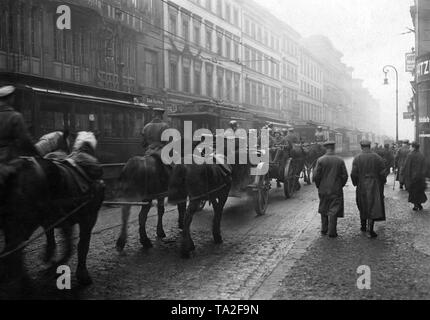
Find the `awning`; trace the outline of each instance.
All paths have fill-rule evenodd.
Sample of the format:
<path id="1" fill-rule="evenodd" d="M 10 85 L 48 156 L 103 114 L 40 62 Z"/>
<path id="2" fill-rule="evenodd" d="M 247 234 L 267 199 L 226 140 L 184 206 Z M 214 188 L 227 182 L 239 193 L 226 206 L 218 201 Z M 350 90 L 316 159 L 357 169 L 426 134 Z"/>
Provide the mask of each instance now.
<path id="1" fill-rule="evenodd" d="M 84 95 L 66 91 L 62 91 L 46 89 L 37 87 L 26 86 L 26 88 L 33 90 L 33 91 L 48 94 L 58 95 L 73 99 L 83 99 L 92 101 L 96 102 L 111 103 L 122 104 L 130 106 L 130 105 L 136 107 L 148 108 L 148 105 L 141 103 L 135 103 L 130 101 L 115 99 L 108 98 L 97 96 L 88 95 Z"/>
<path id="2" fill-rule="evenodd" d="M 215 117 L 219 117 L 219 115 L 215 113 L 207 112 L 196 112 L 194 113 L 176 113 L 168 114 L 169 117 L 195 117 L 197 116 L 202 117 L 206 116 Z"/>

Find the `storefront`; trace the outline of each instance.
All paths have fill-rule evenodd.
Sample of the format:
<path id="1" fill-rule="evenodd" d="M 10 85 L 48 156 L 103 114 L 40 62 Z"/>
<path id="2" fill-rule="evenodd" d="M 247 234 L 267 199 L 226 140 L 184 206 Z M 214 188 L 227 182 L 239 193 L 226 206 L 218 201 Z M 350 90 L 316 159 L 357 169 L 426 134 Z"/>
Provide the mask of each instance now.
<path id="1" fill-rule="evenodd" d="M 430 163 L 430 54 L 426 54 L 417 58 L 416 75 L 417 101 L 418 99 L 418 124 L 419 140 L 421 145 L 421 149 L 425 156 L 429 165 Z"/>

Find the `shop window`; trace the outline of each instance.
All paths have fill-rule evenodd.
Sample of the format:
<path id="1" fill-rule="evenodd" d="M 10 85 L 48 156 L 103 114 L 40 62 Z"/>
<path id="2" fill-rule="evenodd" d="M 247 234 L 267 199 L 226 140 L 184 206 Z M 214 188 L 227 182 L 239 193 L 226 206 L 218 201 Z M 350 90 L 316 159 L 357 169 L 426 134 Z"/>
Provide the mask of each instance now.
<path id="1" fill-rule="evenodd" d="M 62 112 L 47 110 L 41 110 L 40 115 L 40 128 L 42 132 L 42 134 L 44 134 L 59 130 L 63 130 L 65 126 L 64 118 L 64 114 Z"/>

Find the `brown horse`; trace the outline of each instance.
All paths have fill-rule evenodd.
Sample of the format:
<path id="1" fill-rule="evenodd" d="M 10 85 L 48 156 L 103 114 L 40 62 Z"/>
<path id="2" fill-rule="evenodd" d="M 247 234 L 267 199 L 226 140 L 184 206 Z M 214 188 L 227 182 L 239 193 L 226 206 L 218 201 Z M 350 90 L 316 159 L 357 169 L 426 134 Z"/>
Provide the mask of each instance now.
<path id="1" fill-rule="evenodd" d="M 3 227 L 6 247 L 0 257 L 0 263 L 6 270 L 0 274 L 6 279 L 20 281 L 26 278 L 26 274 L 23 264 L 22 247 L 38 227 L 42 227 L 53 235 L 53 228 L 59 228 L 65 241 L 66 249 L 64 255 L 53 267 L 66 264 L 71 256 L 72 252 L 72 233 L 74 225 L 79 224 L 80 238 L 78 246 L 78 263 L 76 274 L 79 284 L 89 285 L 92 281 L 87 269 L 86 263 L 92 230 L 96 223 L 99 210 L 104 199 L 104 185 L 99 180 L 102 174 L 102 170 L 94 157 L 97 142 L 94 134 L 87 132 L 79 132 L 75 142 L 73 152 L 68 158 L 70 162 L 76 164 L 79 169 L 72 169 L 65 164 L 61 164 L 54 161 L 37 157 L 18 159 L 11 163 L 16 169 L 7 179 L 6 193 L 2 198 L 0 203 L 3 213 Z M 48 248 L 47 257 L 52 257 L 54 251 L 49 246 L 53 244 L 48 239 Z M 73 175 L 80 175 L 80 179 Z M 53 243 L 55 249 L 55 239 Z"/>
<path id="2" fill-rule="evenodd" d="M 182 236 L 181 256 L 185 258 L 189 258 L 191 252 L 195 250 L 195 246 L 191 236 L 190 229 L 194 214 L 198 211 L 201 201 L 208 201 L 212 204 L 214 211 L 214 215 L 212 233 L 216 244 L 220 244 L 223 242 L 220 227 L 223 210 L 228 198 L 231 187 L 231 168 L 228 170 L 226 165 L 208 164 L 182 164 L 174 166 L 169 186 L 169 202 L 175 203 L 189 201 L 189 205 L 186 211 Z"/>
<path id="3" fill-rule="evenodd" d="M 168 194 L 168 188 L 172 167 L 164 164 L 159 156 L 155 154 L 142 157 L 134 157 L 128 161 L 122 172 L 120 180 L 122 196 L 129 202 L 141 201 L 146 204 L 142 206 L 139 216 L 139 224 L 140 242 L 144 248 L 151 248 L 152 244 L 147 235 L 146 226 L 147 219 L 153 200 L 157 200 L 158 215 L 157 232 L 157 237 L 162 239 L 166 237 L 163 227 L 163 218 L 165 211 L 164 200 Z M 122 226 L 121 233 L 117 241 L 117 251 L 123 251 L 127 241 L 128 234 L 128 225 L 131 208 L 130 204 L 122 207 Z M 186 202 L 178 204 L 179 218 L 179 228 L 182 229 L 186 207 Z"/>

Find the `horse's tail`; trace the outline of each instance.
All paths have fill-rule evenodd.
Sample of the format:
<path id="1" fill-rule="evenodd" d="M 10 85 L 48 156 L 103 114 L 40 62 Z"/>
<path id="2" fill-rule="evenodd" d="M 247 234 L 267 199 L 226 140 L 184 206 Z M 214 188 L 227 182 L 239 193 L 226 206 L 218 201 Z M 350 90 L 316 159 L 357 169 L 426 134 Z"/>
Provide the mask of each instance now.
<path id="1" fill-rule="evenodd" d="M 182 164 L 178 164 L 173 168 L 170 179 L 169 183 L 168 194 L 168 199 L 169 203 L 173 203 L 176 204 L 183 201 L 186 201 L 188 194 L 188 190 L 186 180 L 187 174 L 187 170 L 186 166 Z"/>

